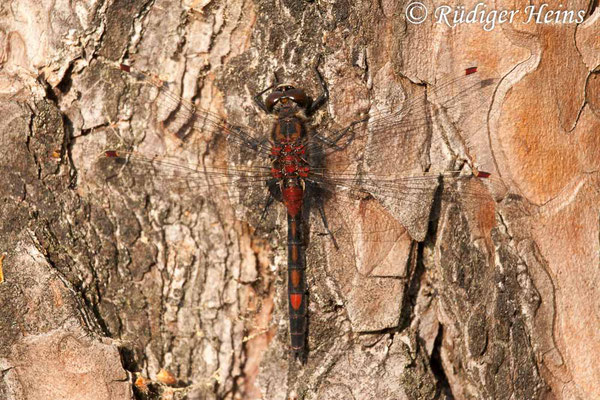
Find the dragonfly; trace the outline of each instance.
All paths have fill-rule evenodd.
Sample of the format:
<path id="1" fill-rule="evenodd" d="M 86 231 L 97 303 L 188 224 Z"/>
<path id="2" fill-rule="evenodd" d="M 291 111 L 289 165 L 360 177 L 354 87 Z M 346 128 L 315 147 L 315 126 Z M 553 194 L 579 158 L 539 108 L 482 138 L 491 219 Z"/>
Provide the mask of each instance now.
<path id="1" fill-rule="evenodd" d="M 429 88 L 425 93 L 406 98 L 398 105 L 374 107 L 345 126 L 327 129 L 313 129 L 309 121 L 329 102 L 329 90 L 316 62 L 314 70 L 321 92 L 314 100 L 305 89 L 286 83 L 274 83 L 252 97 L 258 109 L 274 118 L 270 133 L 265 134 L 260 129 L 239 124 L 183 99 L 172 90 L 168 81 L 123 65 L 120 69 L 133 80 L 152 89 L 162 130 L 177 138 L 183 146 L 197 133 L 226 148 L 226 157 L 213 163 L 185 161 L 176 150 L 170 154 L 151 154 L 130 149 L 108 149 L 100 158 L 114 167 L 125 168 L 140 176 L 151 174 L 164 182 L 167 187 L 184 187 L 186 191 L 210 196 L 218 192 L 236 204 L 244 204 L 255 211 L 253 225 L 260 226 L 267 223 L 269 210 L 278 202 L 284 206 L 287 219 L 287 277 L 290 347 L 295 358 L 305 360 L 307 352 L 307 318 L 306 249 L 311 234 L 327 236 L 334 251 L 342 252 L 359 247 L 354 243 L 393 242 L 406 231 L 413 240 L 424 241 L 433 199 L 439 197 L 444 201 L 459 201 L 474 209 L 491 197 L 486 183 L 494 177 L 464 162 L 460 168 L 439 172 L 429 171 L 404 163 L 415 159 L 414 155 L 401 153 L 403 148 L 431 126 L 434 118 L 439 118 L 456 131 L 470 129 L 476 133 L 484 128 L 480 116 L 497 82 L 495 78 L 482 79 L 476 67 L 469 67 Z M 361 204 L 358 214 L 367 219 L 374 208 L 361 205 L 374 203 L 378 210 L 398 220 L 400 224 L 382 224 L 370 230 L 358 225 L 356 218 L 347 216 L 350 206 Z M 366 251 L 361 258 L 361 271 L 372 271 L 383 258 L 383 254 Z M 320 222 L 318 230 L 309 222 L 311 214 Z M 389 148 L 398 149 L 390 156 Z"/>

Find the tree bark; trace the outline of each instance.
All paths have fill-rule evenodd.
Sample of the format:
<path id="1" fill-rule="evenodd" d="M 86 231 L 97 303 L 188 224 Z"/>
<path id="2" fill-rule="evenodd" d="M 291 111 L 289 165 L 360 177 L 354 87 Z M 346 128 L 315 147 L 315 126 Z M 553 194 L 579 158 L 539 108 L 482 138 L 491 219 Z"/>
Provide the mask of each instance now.
<path id="1" fill-rule="evenodd" d="M 407 1 L 215 1 L 117 0 L 89 2 L 5 2 L 0 8 L 2 141 L 0 162 L 2 195 L 0 301 L 0 397 L 8 399 L 559 399 L 600 399 L 600 370 L 594 360 L 600 352 L 599 226 L 600 94 L 600 14 L 595 1 L 569 1 L 569 9 L 587 11 L 583 23 L 527 24 L 524 10 L 530 2 L 497 2 L 486 9 L 520 9 L 516 20 L 485 31 L 482 24 L 460 24 L 453 28 L 435 22 L 433 11 L 442 3 L 423 1 L 430 14 L 422 25 L 407 21 Z M 281 206 L 268 216 L 269 236 L 255 233 L 260 211 L 205 190 L 174 191 L 159 170 L 145 175 L 122 173 L 109 180 L 101 156 L 109 148 L 132 148 L 144 154 L 174 154 L 194 165 L 228 165 L 224 145 L 208 132 L 198 132 L 182 141 L 164 130 L 174 109 L 166 109 L 154 92 L 119 70 L 121 61 L 158 76 L 177 94 L 237 125 L 252 126 L 268 135 L 272 120 L 259 113 L 251 97 L 274 81 L 273 74 L 297 84 L 316 97 L 320 89 L 312 67 L 321 56 L 320 68 L 331 92 L 327 107 L 311 121 L 317 131 L 345 126 L 377 104 L 392 105 L 427 92 L 444 78 L 476 64 L 484 78 L 498 79 L 473 118 L 486 121 L 462 143 L 445 122 L 437 119 L 401 146 L 391 146 L 382 159 L 434 170 L 446 169 L 459 157 L 493 173 L 491 196 L 471 208 L 465 202 L 443 203 L 413 226 L 375 206 L 363 223 L 372 229 L 383 223 L 399 224 L 408 232 L 389 245 L 351 243 L 345 253 L 334 253 L 328 236 L 311 234 L 307 251 L 309 299 L 309 353 L 305 365 L 290 357 L 286 284 L 285 213 Z M 331 219 L 355 220 L 365 215 L 353 208 L 328 211 Z M 375 253 L 382 261 L 373 271 L 361 270 L 361 259 Z M 549 1 L 548 8 L 559 10 L 560 2 Z M 468 11 L 478 2 L 464 4 Z"/>

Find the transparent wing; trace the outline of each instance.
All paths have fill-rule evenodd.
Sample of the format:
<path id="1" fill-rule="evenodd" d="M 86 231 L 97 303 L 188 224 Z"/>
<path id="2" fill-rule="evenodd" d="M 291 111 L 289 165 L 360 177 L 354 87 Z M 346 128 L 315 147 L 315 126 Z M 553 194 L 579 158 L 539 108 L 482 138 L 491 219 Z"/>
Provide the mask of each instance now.
<path id="1" fill-rule="evenodd" d="M 457 172 L 441 173 L 442 180 L 438 180 L 438 174 L 423 172 L 430 168 L 429 154 L 432 143 L 432 129 L 445 129 L 448 133 L 447 140 L 459 138 L 464 146 L 468 141 L 468 137 L 479 134 L 486 128 L 487 119 L 486 108 L 491 100 L 497 79 L 481 79 L 476 68 L 468 68 L 460 77 L 454 77 L 440 83 L 425 93 L 406 100 L 397 108 L 384 107 L 372 112 L 369 116 L 322 138 L 316 135 L 308 147 L 315 155 L 313 165 L 309 178 L 328 190 L 343 192 L 346 187 L 351 191 L 361 191 L 373 197 L 398 221 L 409 230 L 410 235 L 417 240 L 423 240 L 427 231 L 427 216 L 431 209 L 432 198 L 441 182 L 464 178 L 456 178 Z M 467 192 L 462 193 L 463 199 L 481 197 L 481 193 L 471 193 Z M 473 170 L 479 178 L 488 177 L 487 174 Z M 487 181 L 493 186 L 500 185 L 492 178 Z"/>
<path id="2" fill-rule="evenodd" d="M 208 166 L 201 163 L 193 163 L 180 156 L 148 155 L 135 152 L 110 150 L 99 156 L 96 165 L 106 182 L 122 190 L 132 185 L 143 185 L 148 186 L 147 192 L 166 197 L 174 196 L 189 199 L 210 201 L 216 204 L 226 202 L 235 208 L 239 218 L 252 221 L 255 226 L 259 225 L 260 212 L 265 206 L 270 196 L 266 184 L 270 176 L 269 166 L 248 166 L 225 163 L 221 166 Z"/>
<path id="3" fill-rule="evenodd" d="M 399 105 L 374 104 L 369 114 L 345 127 L 313 138 L 307 148 L 320 156 L 327 156 L 340 150 L 344 150 L 354 143 L 361 145 L 362 151 L 354 151 L 360 159 L 389 165 L 390 160 L 397 161 L 398 154 L 386 154 L 389 148 L 398 150 L 405 149 L 407 143 L 420 141 L 414 139 L 430 129 L 435 119 L 446 127 L 452 124 L 467 143 L 470 137 L 480 132 L 486 122 L 485 115 L 480 112 L 489 104 L 498 81 L 496 78 L 483 79 L 476 67 L 466 69 L 460 76 L 452 77 L 430 88 L 422 94 L 406 99 Z M 328 162 L 329 167 L 336 164 Z"/>
<path id="4" fill-rule="evenodd" d="M 428 129 L 432 121 L 429 100 L 435 99 L 440 115 L 453 117 L 455 126 L 468 126 L 469 117 L 485 102 L 485 93 L 480 90 L 493 87 L 493 80 L 482 81 L 473 70 L 467 70 L 465 75 L 451 79 L 438 85 L 427 94 L 405 101 L 396 111 L 380 110 L 340 131 L 334 132 L 318 140 L 311 138 L 307 144 L 312 167 L 308 180 L 321 188 L 333 207 L 332 198 L 355 206 L 356 199 L 375 198 L 413 239 L 423 240 L 427 231 L 428 219 L 436 193 L 440 192 L 440 184 L 457 182 L 466 178 L 456 172 L 437 174 L 415 171 L 414 156 L 418 151 L 406 145 L 407 141 L 417 146 L 423 146 L 423 140 L 414 140 L 418 133 Z M 248 127 L 233 126 L 220 117 L 183 100 L 168 89 L 165 83 L 147 75 L 135 73 L 135 79 L 158 90 L 156 101 L 166 113 L 157 117 L 169 131 L 185 142 L 194 130 L 224 139 L 227 146 L 227 159 L 210 166 L 203 162 L 191 163 L 179 156 L 151 156 L 128 152 L 108 152 L 103 156 L 115 165 L 128 165 L 139 180 L 151 175 L 166 189 L 215 198 L 225 198 L 244 205 L 258 215 L 268 196 L 265 185 L 270 176 L 270 142 L 259 140 L 259 135 Z M 442 190 L 445 199 L 460 198 L 473 204 L 489 195 L 480 190 L 464 189 L 460 194 Z M 378 235 L 368 236 L 369 230 L 357 230 L 351 224 L 350 228 L 343 229 L 347 237 L 356 236 L 359 231 L 364 242 L 383 240 Z M 392 233 L 387 237 L 399 236 Z"/>
<path id="5" fill-rule="evenodd" d="M 374 191 L 383 191 L 383 198 L 392 200 L 403 206 L 401 215 L 392 212 L 377 198 L 365 191 L 364 186 L 349 181 L 332 183 L 331 190 L 326 185 L 323 194 L 327 224 L 333 237 L 330 246 L 338 259 L 350 257 L 346 265 L 355 265 L 358 274 L 374 277 L 391 276 L 401 277 L 415 242 L 424 240 L 430 227 L 430 221 L 438 216 L 442 208 L 450 206 L 457 207 L 466 215 L 471 223 L 475 236 L 485 237 L 495 224 L 495 202 L 489 187 L 502 183 L 492 178 L 479 178 L 472 175 L 455 173 L 447 173 L 442 175 L 426 174 L 419 176 L 402 178 L 387 182 L 372 182 L 370 188 Z M 316 233 L 327 234 L 325 226 L 318 222 L 319 216 L 313 216 L 313 226 Z M 381 189 L 385 184 L 389 185 L 389 189 Z"/>
<path id="6" fill-rule="evenodd" d="M 128 149 L 106 151 L 99 159 L 99 164 L 105 168 L 106 177 L 112 181 L 127 177 L 156 186 L 156 190 L 166 195 L 170 193 L 230 202 L 242 219 L 248 219 L 248 210 L 254 211 L 265 204 L 269 196 L 265 183 L 270 177 L 271 160 L 270 155 L 271 144 L 260 132 L 247 126 L 230 124 L 225 118 L 183 99 L 172 90 L 169 83 L 150 75 L 122 66 L 122 70 L 139 84 L 148 89 L 144 94 L 153 108 L 152 115 L 158 126 L 160 135 L 171 135 L 180 146 L 157 155 L 150 151 L 133 152 Z"/>
<path id="7" fill-rule="evenodd" d="M 121 69 L 138 82 L 155 90 L 156 118 L 164 130 L 185 142 L 191 138 L 194 132 L 198 132 L 205 137 L 209 137 L 215 141 L 226 140 L 229 146 L 247 149 L 257 154 L 255 155 L 268 160 L 270 149 L 269 143 L 261 133 L 247 126 L 229 124 L 226 119 L 213 112 L 203 109 L 184 99 L 171 90 L 168 83 L 155 76 L 150 75 L 137 71 L 132 71 L 130 67 L 122 65 Z"/>

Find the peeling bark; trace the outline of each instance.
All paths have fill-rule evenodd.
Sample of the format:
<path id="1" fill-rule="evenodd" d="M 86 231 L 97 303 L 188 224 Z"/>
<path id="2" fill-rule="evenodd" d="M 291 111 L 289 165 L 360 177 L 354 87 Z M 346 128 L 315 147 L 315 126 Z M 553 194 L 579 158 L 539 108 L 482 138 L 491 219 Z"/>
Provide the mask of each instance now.
<path id="1" fill-rule="evenodd" d="M 568 7 L 589 11 L 581 24 L 526 24 L 523 15 L 488 32 L 475 23 L 452 28 L 428 21 L 420 25 L 409 24 L 404 13 L 408 2 L 198 1 L 134 0 L 54 3 L 13 2 L 0 5 L 3 21 L 0 31 L 1 184 L 2 194 L 0 301 L 0 397 L 8 399 L 585 399 L 600 397 L 600 371 L 594 360 L 599 351 L 599 178 L 600 142 L 599 11 L 596 2 L 574 1 Z M 384 244 L 361 244 L 340 240 L 344 252 L 335 254 L 327 235 L 311 234 L 307 252 L 309 299 L 309 356 L 304 366 L 290 358 L 286 291 L 285 218 L 281 206 L 267 215 L 267 236 L 256 232 L 260 213 L 244 202 L 226 201 L 211 190 L 172 190 L 159 171 L 137 175 L 128 169 L 110 170 L 99 155 L 109 148 L 132 148 L 142 153 L 175 155 L 194 165 L 228 165 L 223 142 L 197 132 L 183 142 L 165 131 L 173 111 L 157 100 L 155 92 L 118 70 L 121 61 L 161 77 L 177 95 L 234 123 L 269 132 L 272 121 L 257 111 L 251 96 L 272 83 L 274 73 L 316 95 L 320 89 L 312 66 L 319 55 L 331 100 L 312 122 L 316 129 L 343 127 L 374 106 L 392 106 L 426 93 L 447 75 L 476 64 L 485 78 L 499 78 L 485 105 L 473 117 L 485 119 L 485 128 L 463 139 L 442 116 L 406 141 L 392 142 L 381 160 L 398 160 L 388 168 L 449 169 L 463 158 L 493 173 L 496 191 L 473 208 L 465 199 L 446 203 L 435 187 L 421 206 L 408 207 L 397 220 L 375 199 L 363 199 L 355 210 L 326 209 L 332 220 L 360 221 L 366 229 L 392 225 L 404 233 Z M 530 2 L 498 2 L 494 7 L 524 9 Z M 434 95 L 424 106 L 436 116 Z M 372 258 L 379 260 L 374 268 L 365 267 Z M 431 10 L 440 3 L 424 2 Z M 308 221 L 315 230 L 321 221 Z"/>

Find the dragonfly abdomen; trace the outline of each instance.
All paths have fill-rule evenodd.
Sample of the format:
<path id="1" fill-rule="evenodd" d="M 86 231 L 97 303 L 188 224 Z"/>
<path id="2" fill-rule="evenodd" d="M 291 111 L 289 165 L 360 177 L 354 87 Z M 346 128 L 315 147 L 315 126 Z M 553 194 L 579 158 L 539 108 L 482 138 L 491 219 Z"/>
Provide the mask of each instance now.
<path id="1" fill-rule="evenodd" d="M 288 292 L 291 346 L 294 355 L 303 359 L 305 352 L 305 348 L 307 328 L 307 299 L 305 277 L 305 259 L 304 244 L 302 234 L 302 214 L 304 191 L 304 178 L 308 177 L 310 169 L 305 159 L 306 150 L 302 140 L 305 130 L 301 120 L 295 117 L 283 117 L 278 120 L 273 129 L 272 136 L 274 144 L 271 150 L 272 161 L 271 176 L 279 181 L 281 197 L 278 198 L 284 203 L 287 210 L 288 228 Z"/>
<path id="2" fill-rule="evenodd" d="M 289 308 L 290 326 L 291 346 L 294 353 L 299 356 L 303 356 L 306 339 L 306 328 L 307 306 L 305 283 L 305 258 L 304 245 L 302 237 L 302 221 L 299 212 L 294 217 L 288 212 L 288 288 Z"/>

